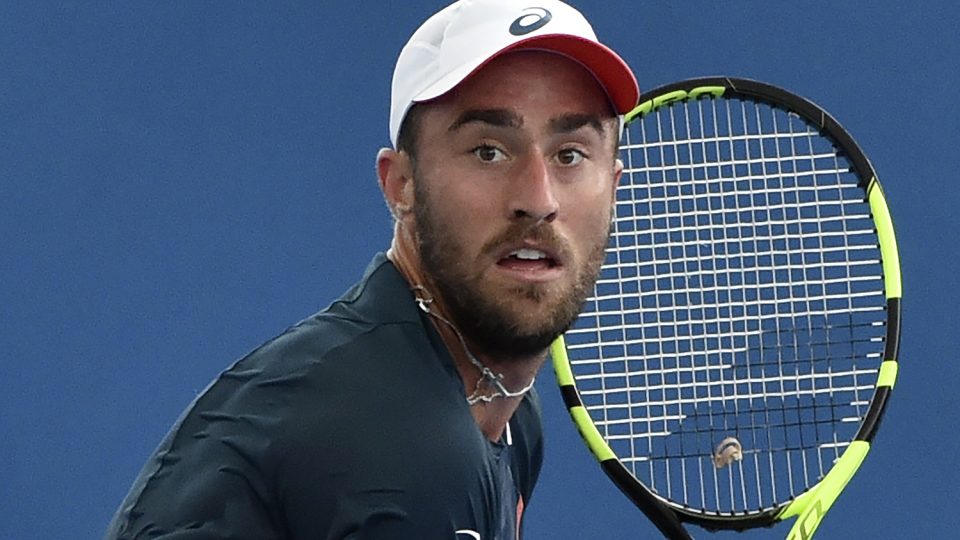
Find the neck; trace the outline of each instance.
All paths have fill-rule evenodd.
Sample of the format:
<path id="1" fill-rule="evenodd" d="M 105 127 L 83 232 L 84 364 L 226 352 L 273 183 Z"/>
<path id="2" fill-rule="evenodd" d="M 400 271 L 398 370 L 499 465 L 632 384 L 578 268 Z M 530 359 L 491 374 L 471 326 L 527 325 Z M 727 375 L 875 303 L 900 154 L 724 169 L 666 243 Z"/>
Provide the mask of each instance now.
<path id="1" fill-rule="evenodd" d="M 502 437 L 506 425 L 518 407 L 527 388 L 532 384 L 533 380 L 546 358 L 546 351 L 528 358 L 494 358 L 482 353 L 471 353 L 478 348 L 470 346 L 449 316 L 442 298 L 435 294 L 436 289 L 425 276 L 412 242 L 400 234 L 398 225 L 388 256 L 413 289 L 423 309 L 431 315 L 431 320 L 445 344 L 451 355 L 466 392 L 465 396 L 471 403 L 471 412 L 480 429 L 489 440 L 496 441 Z M 509 395 L 501 395 L 498 386 L 492 383 L 490 376 L 497 378 Z M 484 368 L 491 374 L 484 377 Z"/>

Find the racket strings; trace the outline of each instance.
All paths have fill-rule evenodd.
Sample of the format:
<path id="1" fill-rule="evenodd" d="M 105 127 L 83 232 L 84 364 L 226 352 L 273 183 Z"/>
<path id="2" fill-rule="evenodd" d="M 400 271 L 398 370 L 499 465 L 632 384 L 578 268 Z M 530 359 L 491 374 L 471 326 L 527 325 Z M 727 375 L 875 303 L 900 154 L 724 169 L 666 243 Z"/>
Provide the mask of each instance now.
<path id="1" fill-rule="evenodd" d="M 594 295 L 566 341 L 582 399 L 613 449 L 641 481 L 672 502 L 712 513 L 761 511 L 797 496 L 821 477 L 852 438 L 873 389 L 883 346 L 883 299 L 879 257 L 872 222 L 855 174 L 829 141 L 797 117 L 754 102 L 717 99 L 677 103 L 632 123 L 624 135 L 624 182 L 619 191 L 610 249 Z M 716 445 L 730 436 L 742 447 L 742 459 L 718 468 L 713 457 Z"/>

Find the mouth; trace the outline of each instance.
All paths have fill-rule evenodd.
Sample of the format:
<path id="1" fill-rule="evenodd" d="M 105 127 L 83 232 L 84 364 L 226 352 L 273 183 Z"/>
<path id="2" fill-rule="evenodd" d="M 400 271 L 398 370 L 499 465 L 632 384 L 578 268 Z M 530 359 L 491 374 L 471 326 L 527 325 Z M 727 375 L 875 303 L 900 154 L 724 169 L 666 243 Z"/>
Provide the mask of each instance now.
<path id="1" fill-rule="evenodd" d="M 551 251 L 542 247 L 525 246 L 509 248 L 502 253 L 496 263 L 499 268 L 508 271 L 516 277 L 525 281 L 540 281 L 552 279 L 562 271 L 563 265 L 559 257 Z"/>

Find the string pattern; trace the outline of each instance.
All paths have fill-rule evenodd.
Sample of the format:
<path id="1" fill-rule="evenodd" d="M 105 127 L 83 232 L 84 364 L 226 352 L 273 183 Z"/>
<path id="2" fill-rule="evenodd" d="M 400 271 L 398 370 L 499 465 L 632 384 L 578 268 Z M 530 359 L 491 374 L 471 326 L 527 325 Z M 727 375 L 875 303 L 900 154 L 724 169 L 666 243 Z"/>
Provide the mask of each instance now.
<path id="1" fill-rule="evenodd" d="M 870 401 L 884 347 L 885 303 L 878 240 L 863 189 L 844 156 L 817 129 L 798 116 L 761 102 L 721 98 L 686 101 L 663 107 L 629 124 L 621 150 L 625 165 L 606 259 L 594 293 L 565 339 L 581 400 L 612 449 L 641 482 L 665 499 L 705 513 L 750 514 L 779 506 L 818 482 L 854 436 Z M 723 460 L 715 456 L 720 444 L 728 454 Z"/>

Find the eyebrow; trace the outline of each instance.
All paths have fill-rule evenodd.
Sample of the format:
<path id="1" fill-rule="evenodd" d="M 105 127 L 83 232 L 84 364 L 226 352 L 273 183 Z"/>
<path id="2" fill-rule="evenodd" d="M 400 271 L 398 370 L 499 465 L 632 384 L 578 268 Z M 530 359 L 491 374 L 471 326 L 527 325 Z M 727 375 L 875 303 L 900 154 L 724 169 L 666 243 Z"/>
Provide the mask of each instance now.
<path id="1" fill-rule="evenodd" d="M 602 139 L 607 137 L 601 120 L 598 116 L 589 114 L 569 113 L 553 119 L 549 122 L 549 129 L 555 133 L 571 133 L 585 126 L 589 126 L 595 129 Z"/>
<path id="2" fill-rule="evenodd" d="M 518 128 L 523 126 L 523 118 L 515 112 L 507 109 L 470 109 L 462 113 L 449 127 L 447 131 L 452 132 L 472 123 L 482 123 L 497 127 L 503 127 Z M 585 126 L 591 126 L 603 139 L 607 137 L 600 117 L 591 114 L 579 113 L 568 113 L 550 120 L 548 126 L 549 132 L 565 134 L 573 132 Z"/>
<path id="3" fill-rule="evenodd" d="M 506 109 L 472 109 L 463 112 L 450 126 L 447 131 L 451 132 L 456 131 L 465 125 L 473 123 L 483 123 L 498 127 L 506 127 L 517 128 L 523 126 L 523 120 L 521 116 L 514 112 Z"/>

